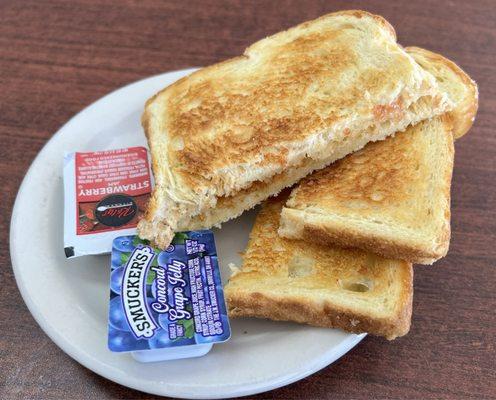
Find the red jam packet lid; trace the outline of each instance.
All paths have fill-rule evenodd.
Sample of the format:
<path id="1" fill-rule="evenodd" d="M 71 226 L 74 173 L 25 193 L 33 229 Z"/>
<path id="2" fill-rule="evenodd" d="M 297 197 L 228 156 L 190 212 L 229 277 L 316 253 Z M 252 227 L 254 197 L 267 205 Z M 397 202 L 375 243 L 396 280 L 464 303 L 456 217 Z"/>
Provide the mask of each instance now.
<path id="1" fill-rule="evenodd" d="M 112 246 L 112 240 L 118 236 L 136 233 L 136 226 L 144 210 L 150 195 L 152 185 L 147 148 L 141 147 L 131 147 L 129 148 L 92 152 L 78 152 L 66 154 L 64 158 L 64 248 L 67 258 L 84 255 L 110 253 Z"/>

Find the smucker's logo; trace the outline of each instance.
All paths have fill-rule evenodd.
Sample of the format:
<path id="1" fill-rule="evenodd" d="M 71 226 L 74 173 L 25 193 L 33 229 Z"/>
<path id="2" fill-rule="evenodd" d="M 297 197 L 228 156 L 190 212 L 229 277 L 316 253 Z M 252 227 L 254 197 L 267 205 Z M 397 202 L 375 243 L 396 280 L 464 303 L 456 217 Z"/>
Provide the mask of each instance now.
<path id="1" fill-rule="evenodd" d="M 149 338 L 154 335 L 154 331 L 158 328 L 148 310 L 146 291 L 146 280 L 147 272 L 153 260 L 155 254 L 152 248 L 148 246 L 143 246 L 135 249 L 131 255 L 125 267 L 122 288 L 122 300 L 126 318 L 131 329 L 136 338 Z"/>
<path id="2" fill-rule="evenodd" d="M 99 222 L 107 226 L 118 227 L 128 223 L 135 217 L 137 210 L 137 205 L 132 197 L 122 194 L 114 194 L 106 197 L 96 204 L 95 215 Z"/>

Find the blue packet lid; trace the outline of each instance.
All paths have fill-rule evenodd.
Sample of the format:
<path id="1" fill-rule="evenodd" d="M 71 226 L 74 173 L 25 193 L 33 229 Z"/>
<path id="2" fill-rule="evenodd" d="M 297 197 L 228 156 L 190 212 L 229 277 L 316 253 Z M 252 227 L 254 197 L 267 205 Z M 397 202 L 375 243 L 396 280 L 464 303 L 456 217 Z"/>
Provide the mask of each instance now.
<path id="1" fill-rule="evenodd" d="M 133 356 L 140 361 L 154 361 L 177 358 L 191 357 L 205 354 L 214 343 L 224 342 L 230 338 L 230 329 L 224 297 L 213 233 L 209 231 L 191 231 L 176 234 L 172 243 L 167 249 L 162 251 L 151 246 L 148 241 L 141 239 L 137 236 L 122 236 L 114 239 L 111 260 L 109 322 L 108 320 L 108 348 L 115 352 L 134 352 Z M 153 351 L 157 352 L 155 356 L 149 356 Z"/>

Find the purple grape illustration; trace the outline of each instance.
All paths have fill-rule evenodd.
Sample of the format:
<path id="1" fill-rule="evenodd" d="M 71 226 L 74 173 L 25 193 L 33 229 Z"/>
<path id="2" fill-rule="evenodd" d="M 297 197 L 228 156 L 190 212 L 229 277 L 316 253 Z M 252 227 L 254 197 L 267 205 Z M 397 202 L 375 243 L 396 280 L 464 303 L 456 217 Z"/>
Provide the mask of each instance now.
<path id="1" fill-rule="evenodd" d="M 159 314 L 158 319 L 158 323 L 163 329 L 167 330 L 170 323 L 169 319 L 168 318 L 168 314 Z"/>
<path id="2" fill-rule="evenodd" d="M 174 256 L 174 253 L 170 253 L 165 251 L 162 251 L 158 256 L 157 261 L 159 266 L 164 266 L 170 263 L 173 257 L 174 258 L 178 258 Z"/>
<path id="3" fill-rule="evenodd" d="M 142 339 L 137 341 L 132 333 L 114 329 L 109 326 L 108 342 L 108 346 L 110 350 L 119 352 L 120 351 L 126 351 L 131 348 L 134 350 L 144 350 L 149 348 L 147 341 Z"/>
<path id="4" fill-rule="evenodd" d="M 133 236 L 123 236 L 121 237 L 117 237 L 113 242 L 113 249 L 117 250 L 121 252 L 129 252 L 133 251 L 135 247 L 133 243 Z"/>
<path id="5" fill-rule="evenodd" d="M 158 329 L 160 330 L 155 331 L 155 335 L 149 340 L 149 347 L 152 349 L 157 349 L 167 347 L 187 345 L 190 344 L 194 344 L 193 339 L 182 338 L 178 338 L 171 340 L 167 331 L 163 329 Z"/>
<path id="6" fill-rule="evenodd" d="M 168 333 L 168 332 L 162 329 L 158 329 L 160 330 L 155 331 L 155 335 L 149 340 L 149 347 L 152 349 L 157 349 L 171 346 L 172 342 L 169 338 Z"/>
<path id="7" fill-rule="evenodd" d="M 111 273 L 110 278 L 110 287 L 113 292 L 120 295 L 121 291 L 123 275 L 124 275 L 125 268 L 123 267 L 119 267 L 114 269 Z"/>
<path id="8" fill-rule="evenodd" d="M 114 328 L 123 331 L 130 331 L 128 323 L 126 319 L 124 309 L 122 303 L 121 296 L 117 296 L 110 300 L 109 311 L 109 325 Z"/>
<path id="9" fill-rule="evenodd" d="M 111 260 L 111 268 L 114 269 L 119 267 L 122 265 L 121 258 L 121 252 L 114 250 L 112 251 Z"/>

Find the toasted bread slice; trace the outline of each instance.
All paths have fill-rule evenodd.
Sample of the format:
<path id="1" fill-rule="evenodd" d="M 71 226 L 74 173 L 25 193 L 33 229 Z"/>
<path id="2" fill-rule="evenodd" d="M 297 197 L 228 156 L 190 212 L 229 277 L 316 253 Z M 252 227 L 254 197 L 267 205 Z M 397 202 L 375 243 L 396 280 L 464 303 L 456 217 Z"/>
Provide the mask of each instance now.
<path id="1" fill-rule="evenodd" d="M 364 149 L 347 157 L 333 165 L 302 180 L 292 193 L 281 215 L 280 235 L 288 238 L 314 240 L 325 243 L 358 248 L 371 251 L 386 257 L 424 264 L 431 264 L 446 254 L 449 246 L 450 232 L 450 185 L 453 166 L 453 144 L 452 131 L 461 136 L 470 128 L 477 108 L 477 87 L 463 71 L 450 61 L 439 55 L 417 48 L 411 51 L 413 56 L 434 74 L 455 104 L 453 112 L 421 123 L 382 142 L 368 144 Z"/>
<path id="2" fill-rule="evenodd" d="M 430 264 L 446 254 L 449 245 L 450 231 L 450 184 L 453 165 L 453 139 L 451 131 L 451 122 L 448 116 L 441 116 L 418 124 L 382 142 L 376 142 L 334 164 L 303 179 L 294 190 L 282 212 L 279 234 L 284 237 L 365 249 L 386 257 L 424 264 Z"/>
<path id="3" fill-rule="evenodd" d="M 396 42 L 394 30 L 383 18 L 361 11 L 343 11 L 318 18 L 262 40 L 249 47 L 242 56 L 200 70 L 166 88 L 147 102 L 142 120 L 149 144 L 156 184 L 145 217 L 137 226 L 140 236 L 154 241 L 160 248 L 167 245 L 183 216 L 193 217 L 215 207 L 218 198 L 232 195 L 258 181 L 263 181 L 299 166 L 308 159 L 320 167 L 330 164 L 340 154 L 357 150 L 369 141 L 383 139 L 408 125 L 441 113 L 452 106 L 449 99 L 440 92 L 432 75 L 422 69 Z"/>
<path id="4" fill-rule="evenodd" d="M 276 194 L 294 182 L 306 176 L 312 171 L 322 169 L 322 164 L 306 158 L 301 166 L 283 172 L 264 182 L 255 182 L 248 188 L 242 190 L 231 196 L 219 198 L 215 207 L 208 209 L 197 217 L 184 216 L 179 224 L 181 230 L 208 228 L 219 225 L 227 220 L 237 217 L 244 211 L 251 208 L 268 197 Z M 454 108 L 449 114 L 453 121 L 454 136 L 459 137 L 466 133 L 471 126 L 477 110 L 478 100 L 478 93 L 477 86 L 464 71 L 451 61 L 438 54 L 416 47 L 407 47 L 407 52 L 414 57 L 415 61 L 434 76 L 439 86 L 450 98 L 454 104 Z M 338 159 L 351 152 L 349 148 L 343 146 L 333 154 Z M 415 104 L 411 111 L 414 114 L 422 113 L 417 109 L 428 106 L 425 100 Z M 368 139 L 371 135 L 367 133 L 363 137 Z M 443 121 L 447 130 L 448 128 L 447 121 Z M 434 125 L 439 127 L 439 123 Z"/>
<path id="5" fill-rule="evenodd" d="M 287 198 L 283 196 L 267 200 L 257 217 L 244 255 L 242 268 L 231 277 L 225 288 L 225 293 L 230 317 L 257 317 L 305 323 L 317 326 L 339 328 L 356 333 L 366 332 L 392 339 L 407 333 L 410 326 L 413 290 L 413 278 L 412 265 L 406 262 L 389 260 L 360 250 L 322 246 L 315 243 L 281 238 L 277 233 L 281 208 Z"/>

